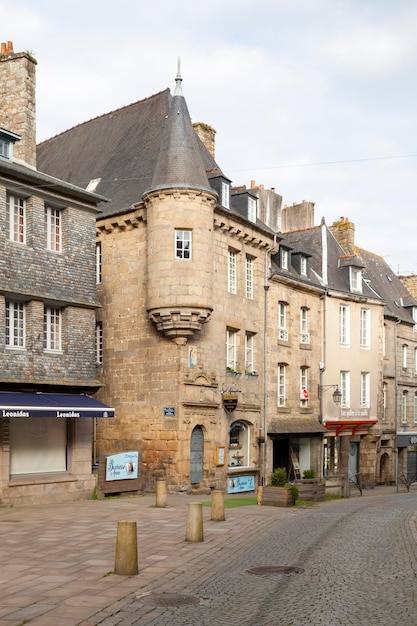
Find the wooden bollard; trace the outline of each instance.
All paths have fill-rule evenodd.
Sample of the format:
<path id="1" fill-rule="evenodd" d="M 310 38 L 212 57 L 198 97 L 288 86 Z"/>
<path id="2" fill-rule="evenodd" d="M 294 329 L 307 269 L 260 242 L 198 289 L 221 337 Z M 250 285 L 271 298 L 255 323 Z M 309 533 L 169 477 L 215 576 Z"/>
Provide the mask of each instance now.
<path id="1" fill-rule="evenodd" d="M 118 523 L 116 544 L 115 563 L 114 573 L 124 576 L 138 575 L 137 533 L 137 526 L 136 522 L 130 521 L 119 521 Z"/>
<path id="2" fill-rule="evenodd" d="M 202 503 L 188 503 L 187 515 L 186 534 L 185 540 L 191 542 L 201 542 L 204 540 L 203 533 L 203 526 Z"/>
<path id="3" fill-rule="evenodd" d="M 161 508 L 163 508 L 167 506 L 167 490 L 166 481 L 164 480 L 158 480 L 156 483 L 156 507 Z"/>
<path id="4" fill-rule="evenodd" d="M 219 490 L 213 490 L 212 494 L 211 517 L 211 521 L 225 521 L 224 491 Z"/>

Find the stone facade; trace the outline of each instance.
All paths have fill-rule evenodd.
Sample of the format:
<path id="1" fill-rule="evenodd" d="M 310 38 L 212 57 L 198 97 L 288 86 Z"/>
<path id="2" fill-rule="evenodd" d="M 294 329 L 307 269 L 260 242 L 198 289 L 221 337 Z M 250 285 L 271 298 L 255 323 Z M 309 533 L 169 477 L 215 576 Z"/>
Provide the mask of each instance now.
<path id="1" fill-rule="evenodd" d="M 96 310 L 99 305 L 95 281 L 95 223 L 98 197 L 36 171 L 35 155 L 34 98 L 36 61 L 26 53 L 14 54 L 12 48 L 3 46 L 0 58 L 0 82 L 3 107 L 1 115 L 2 139 L 15 141 L 14 150 L 5 151 L 0 159 L 0 353 L 2 362 L 0 392 L 13 395 L 25 409 L 25 399 L 33 394 L 54 393 L 58 407 L 61 393 L 73 394 L 75 407 L 81 393 L 92 394 L 98 389 L 95 340 L 96 324 Z M 25 504 L 55 502 L 91 497 L 95 484 L 91 463 L 92 419 L 37 417 L 12 417 L 0 407 L 0 504 Z M 52 207 L 56 220 L 51 237 L 60 237 L 60 246 L 48 246 L 45 222 Z M 59 321 L 53 331 L 47 328 L 47 310 L 59 311 Z M 52 347 L 45 343 L 45 336 L 54 337 Z"/>

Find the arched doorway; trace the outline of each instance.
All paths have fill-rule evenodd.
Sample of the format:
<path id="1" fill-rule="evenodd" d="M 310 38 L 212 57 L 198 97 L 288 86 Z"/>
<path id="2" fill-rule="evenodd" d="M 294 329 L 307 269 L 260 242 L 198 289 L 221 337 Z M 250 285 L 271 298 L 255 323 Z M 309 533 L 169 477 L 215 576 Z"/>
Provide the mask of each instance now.
<path id="1" fill-rule="evenodd" d="M 381 455 L 380 460 L 380 465 L 379 480 L 380 484 L 386 484 L 389 480 L 389 457 L 388 453 L 385 453 Z"/>
<path id="2" fill-rule="evenodd" d="M 190 480 L 191 484 L 196 484 L 202 482 L 203 478 L 204 441 L 204 436 L 202 428 L 200 426 L 196 426 L 192 431 L 190 445 Z"/>

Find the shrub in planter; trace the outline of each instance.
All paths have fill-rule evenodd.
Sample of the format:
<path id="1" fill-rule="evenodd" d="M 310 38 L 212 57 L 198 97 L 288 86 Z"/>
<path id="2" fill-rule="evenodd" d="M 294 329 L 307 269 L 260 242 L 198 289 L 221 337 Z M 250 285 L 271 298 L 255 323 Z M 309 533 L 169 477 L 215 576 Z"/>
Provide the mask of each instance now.
<path id="1" fill-rule="evenodd" d="M 316 471 L 313 469 L 308 469 L 303 471 L 303 479 L 315 479 L 316 477 Z"/>
<path id="2" fill-rule="evenodd" d="M 285 468 L 276 468 L 271 476 L 270 484 L 263 488 L 262 495 L 262 505 L 281 506 L 290 506 L 294 504 L 298 498 L 299 492 L 297 486 L 292 484 L 287 483 L 287 474 Z"/>

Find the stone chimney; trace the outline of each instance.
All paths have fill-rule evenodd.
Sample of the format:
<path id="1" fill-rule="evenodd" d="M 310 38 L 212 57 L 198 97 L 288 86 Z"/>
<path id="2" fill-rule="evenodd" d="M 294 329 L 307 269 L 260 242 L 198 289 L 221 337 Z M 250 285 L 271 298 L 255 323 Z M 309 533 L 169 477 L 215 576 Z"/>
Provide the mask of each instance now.
<path id="1" fill-rule="evenodd" d="M 199 138 L 204 144 L 214 160 L 215 156 L 215 137 L 216 131 L 210 126 L 201 122 L 193 123 L 194 130 Z"/>
<path id="2" fill-rule="evenodd" d="M 21 136 L 21 140 L 16 142 L 13 152 L 13 160 L 36 170 L 36 66 L 37 62 L 28 52 L 14 53 L 13 48 L 13 42 L 1 43 L 0 62 L 0 127 L 12 132 Z"/>
<path id="3" fill-rule="evenodd" d="M 315 203 L 304 200 L 300 203 L 294 202 L 291 206 L 285 205 L 282 210 L 282 232 L 285 233 L 298 230 L 309 229 L 314 226 L 314 209 Z"/>
<path id="4" fill-rule="evenodd" d="M 333 235 L 345 252 L 349 253 L 352 245 L 354 247 L 355 239 L 355 227 L 354 223 L 350 222 L 348 218 L 341 217 L 339 221 L 334 222 L 329 228 Z"/>

